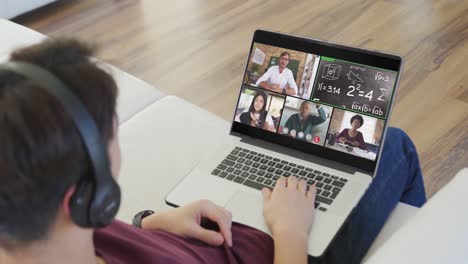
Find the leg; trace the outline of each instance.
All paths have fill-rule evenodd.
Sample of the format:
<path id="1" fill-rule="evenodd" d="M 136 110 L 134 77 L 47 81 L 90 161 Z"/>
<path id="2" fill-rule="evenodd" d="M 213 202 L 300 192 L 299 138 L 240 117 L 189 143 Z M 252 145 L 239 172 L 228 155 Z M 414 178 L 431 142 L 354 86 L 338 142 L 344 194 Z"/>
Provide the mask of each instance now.
<path id="1" fill-rule="evenodd" d="M 381 159 L 376 176 L 366 193 L 350 216 L 324 256 L 322 260 L 323 263 L 360 263 L 374 240 L 382 228 L 392 211 L 399 201 L 418 207 L 422 206 L 426 200 L 425 191 L 417 153 L 415 147 L 409 138 L 402 130 L 395 128 L 389 128 L 387 134 Z"/>

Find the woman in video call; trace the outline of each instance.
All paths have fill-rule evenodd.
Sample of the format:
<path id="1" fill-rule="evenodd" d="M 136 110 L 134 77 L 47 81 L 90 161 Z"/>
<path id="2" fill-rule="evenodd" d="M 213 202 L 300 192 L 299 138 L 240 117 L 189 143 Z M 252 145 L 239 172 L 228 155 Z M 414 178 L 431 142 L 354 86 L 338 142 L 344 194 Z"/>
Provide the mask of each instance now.
<path id="1" fill-rule="evenodd" d="M 264 91 L 257 91 L 248 110 L 248 111 L 242 113 L 239 117 L 240 123 L 246 124 L 274 132 L 276 132 L 275 126 L 272 118 L 270 114 L 266 111 L 267 95 Z"/>
<path id="2" fill-rule="evenodd" d="M 143 218 L 134 226 L 116 219 L 104 228 L 84 228 L 76 224 L 72 215 L 70 202 L 80 181 L 90 176 L 91 163 L 72 119 L 59 100 L 34 81 L 3 68 L 0 77 L 0 264 L 66 263 L 71 264 L 117 264 L 190 263 L 209 264 L 214 263 L 303 264 L 307 262 L 308 239 L 314 217 L 315 186 L 307 187 L 305 181 L 293 176 L 279 178 L 273 190 L 262 189 L 264 218 L 272 235 L 232 221 L 232 215 L 227 209 L 207 200 L 199 200 L 180 207 L 156 212 Z M 309 263 L 360 263 L 388 217 L 399 201 L 419 207 L 426 201 L 423 182 L 416 149 L 407 135 L 401 129 L 389 128 L 379 170 L 371 185 L 321 260 L 309 259 Z M 111 176 L 118 180 L 121 164 L 121 156 L 118 137 L 119 128 L 116 113 L 118 87 L 112 76 L 93 59 L 93 49 L 74 40 L 55 39 L 18 50 L 11 55 L 11 61 L 33 64 L 51 73 L 61 80 L 85 107 L 95 122 L 103 144 L 107 151 Z M 266 96 L 261 94 L 256 97 L 263 101 L 254 113 L 265 109 Z M 138 174 L 128 175 L 135 183 L 139 182 Z M 212 229 L 205 226 L 205 220 L 211 220 Z"/>
<path id="3" fill-rule="evenodd" d="M 351 119 L 350 121 L 351 125 L 351 129 L 345 129 L 337 136 L 337 140 L 342 143 L 349 144 L 355 147 L 359 147 L 360 149 L 367 150 L 367 147 L 364 140 L 363 135 L 360 131 L 357 130 L 364 124 L 363 116 L 359 115 L 354 115 Z"/>

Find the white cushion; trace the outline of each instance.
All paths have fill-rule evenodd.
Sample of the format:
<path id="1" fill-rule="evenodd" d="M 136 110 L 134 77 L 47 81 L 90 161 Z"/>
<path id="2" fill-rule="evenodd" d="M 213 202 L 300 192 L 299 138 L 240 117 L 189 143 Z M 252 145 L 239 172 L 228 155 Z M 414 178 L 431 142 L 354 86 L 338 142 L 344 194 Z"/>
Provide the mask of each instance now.
<path id="1" fill-rule="evenodd" d="M 383 228 L 371 246 L 366 255 L 362 263 L 367 263 L 366 259 L 368 259 L 379 250 L 386 241 L 397 231 L 405 224 L 412 219 L 413 216 L 418 212 L 419 208 L 400 202 L 393 211 L 390 216 L 387 220 Z"/>
<path id="2" fill-rule="evenodd" d="M 52 2 L 57 1 L 55 0 L 1 0 L 0 3 L 1 6 L 0 11 L 0 18 L 4 18 L 9 19 L 17 16 L 24 13 L 45 5 Z"/>
<path id="3" fill-rule="evenodd" d="M 166 195 L 200 160 L 203 156 L 215 150 L 221 140 L 225 139 L 230 127 L 228 122 L 205 110 L 174 96 L 167 96 L 148 107 L 120 126 L 119 134 L 122 154 L 122 168 L 119 180 L 122 191 L 122 205 L 117 218 L 126 222 L 130 222 L 134 214 L 142 210 L 151 209 L 159 211 L 167 208 L 164 199 Z"/>
<path id="4" fill-rule="evenodd" d="M 119 122 L 122 123 L 155 101 L 164 96 L 164 94 L 159 90 L 145 82 L 109 64 L 102 63 L 104 69 L 109 71 L 115 78 L 119 91 L 119 95 L 117 105 L 117 111 L 119 118 Z M 0 32 L 6 36 L 4 37 L 0 43 L 0 63 L 8 60 L 10 53 L 15 49 L 38 43 L 41 41 L 46 39 L 47 37 L 37 32 L 7 20 L 0 19 Z"/>
<path id="5" fill-rule="evenodd" d="M 1 36 L 0 47 L 0 56 L 4 56 L 9 54 L 15 49 L 37 43 L 47 38 L 45 35 L 23 26 L 4 19 L 0 19 L 0 32 Z"/>
<path id="6" fill-rule="evenodd" d="M 126 121 L 139 112 L 164 96 L 164 93 L 147 83 L 123 71 L 116 67 L 110 65 L 106 65 L 110 69 L 119 89 L 119 94 L 117 104 L 117 112 L 120 124 Z"/>
<path id="7" fill-rule="evenodd" d="M 408 223 L 401 228 L 389 239 L 381 246 L 379 250 L 369 258 L 367 263 L 468 263 L 468 252 L 467 248 L 468 242 L 468 197 L 466 189 L 468 185 L 468 167 L 458 173 L 445 187 L 437 192 L 417 213 Z"/>

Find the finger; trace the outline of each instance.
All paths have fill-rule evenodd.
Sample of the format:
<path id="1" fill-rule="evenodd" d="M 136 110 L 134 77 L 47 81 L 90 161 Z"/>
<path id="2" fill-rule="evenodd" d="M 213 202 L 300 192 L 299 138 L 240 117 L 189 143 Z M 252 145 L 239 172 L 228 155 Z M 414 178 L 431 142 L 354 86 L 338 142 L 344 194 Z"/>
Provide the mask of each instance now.
<path id="1" fill-rule="evenodd" d="M 255 120 L 257 119 L 255 115 L 252 113 L 250 113 L 252 119 Z"/>
<path id="2" fill-rule="evenodd" d="M 262 194 L 264 203 L 268 201 L 269 201 L 269 200 L 271 196 L 271 190 L 268 188 L 264 187 L 262 190 Z"/>
<path id="3" fill-rule="evenodd" d="M 220 207 L 222 211 L 222 212 L 229 220 L 230 218 L 232 222 L 232 212 L 223 207 Z"/>
<path id="4" fill-rule="evenodd" d="M 307 192 L 307 197 L 313 201 L 314 202 L 315 202 L 316 192 L 317 189 L 316 188 L 315 184 L 310 186 L 308 191 Z"/>
<path id="5" fill-rule="evenodd" d="M 223 213 L 229 218 L 232 218 L 232 212 L 226 209 L 227 208 L 221 208 L 223 209 Z"/>
<path id="6" fill-rule="evenodd" d="M 200 240 L 210 245 L 214 246 L 218 246 L 222 245 L 225 240 L 221 234 L 215 231 L 209 230 L 202 227 L 198 225 L 195 225 L 192 230 L 193 234 L 192 235 L 193 238 Z"/>
<path id="7" fill-rule="evenodd" d="M 307 188 L 307 184 L 305 180 L 304 179 L 300 179 L 302 180 L 299 180 L 298 185 L 298 189 L 300 193 L 305 194 L 306 194 Z"/>
<path id="8" fill-rule="evenodd" d="M 209 203 L 202 211 L 202 217 L 206 217 L 211 220 L 218 224 L 219 228 L 220 228 L 220 232 L 229 246 L 232 246 L 232 235 L 231 230 L 232 222 L 232 218 L 225 215 L 224 210 L 224 208 L 218 206 L 212 203 Z"/>
<path id="9" fill-rule="evenodd" d="M 297 183 L 298 181 L 296 177 L 294 176 L 290 176 L 288 179 L 287 185 L 288 189 L 297 189 Z"/>
<path id="10" fill-rule="evenodd" d="M 286 182 L 287 182 L 286 178 L 282 177 L 280 177 L 277 181 L 274 188 L 275 190 L 278 189 L 282 189 L 286 187 Z"/>

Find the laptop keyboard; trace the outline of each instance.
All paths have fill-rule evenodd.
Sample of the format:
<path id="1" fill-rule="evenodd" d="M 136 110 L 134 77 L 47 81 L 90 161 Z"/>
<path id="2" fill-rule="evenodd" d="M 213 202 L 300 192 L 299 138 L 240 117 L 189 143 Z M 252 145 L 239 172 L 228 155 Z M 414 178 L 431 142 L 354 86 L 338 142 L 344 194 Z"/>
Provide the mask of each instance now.
<path id="1" fill-rule="evenodd" d="M 240 184 L 260 190 L 265 187 L 272 189 L 277 181 L 281 176 L 288 177 L 293 175 L 306 181 L 308 186 L 316 184 L 317 192 L 315 206 L 320 211 L 327 211 L 327 207 L 331 205 L 341 190 L 347 182 L 347 179 L 342 178 L 310 168 L 252 151 L 245 148 L 235 147 L 227 157 L 213 170 L 211 174 Z"/>

